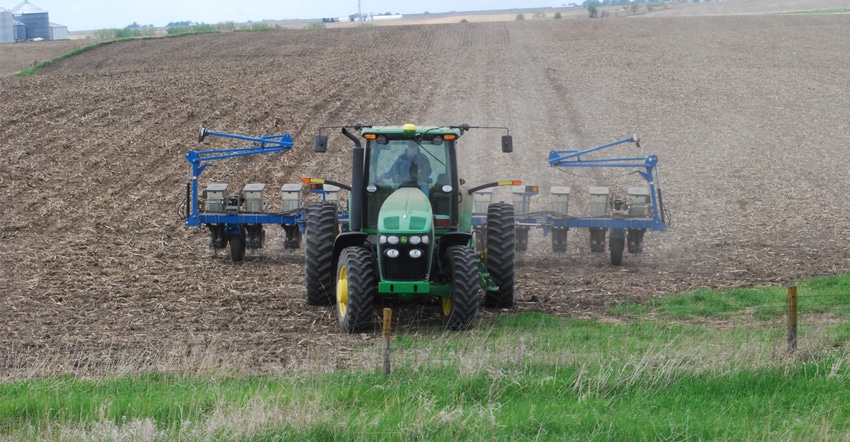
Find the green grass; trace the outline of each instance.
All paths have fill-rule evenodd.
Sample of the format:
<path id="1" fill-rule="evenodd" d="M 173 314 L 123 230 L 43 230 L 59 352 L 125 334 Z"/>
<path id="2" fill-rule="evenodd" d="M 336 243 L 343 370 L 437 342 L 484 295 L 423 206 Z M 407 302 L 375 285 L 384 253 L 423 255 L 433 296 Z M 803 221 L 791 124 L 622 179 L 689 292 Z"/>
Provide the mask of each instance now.
<path id="1" fill-rule="evenodd" d="M 51 63 L 59 61 L 100 47 L 107 44 L 118 42 L 132 40 L 129 38 L 120 39 L 96 43 L 77 49 L 44 62 L 39 63 L 30 68 L 14 74 L 14 76 L 26 76 L 31 75 Z"/>
<path id="2" fill-rule="evenodd" d="M 67 376 L 0 382 L 0 439 L 17 440 L 370 440 L 710 440 L 847 440 L 850 436 L 850 376 L 846 319 L 850 301 L 850 276 L 806 280 L 798 289 L 803 327 L 796 352 L 787 351 L 783 315 L 784 287 L 714 292 L 704 290 L 611 310 L 614 315 L 596 320 L 561 319 L 537 313 L 502 315 L 462 334 L 429 329 L 393 337 L 392 375 L 381 374 L 381 345 L 369 345 L 349 352 L 354 368 L 322 372 L 295 370 L 281 374 L 243 373 L 144 373 L 88 379 Z M 754 314 L 764 305 L 765 314 Z"/>
<path id="3" fill-rule="evenodd" d="M 736 289 L 720 292 L 706 289 L 675 296 L 652 300 L 640 305 L 630 302 L 624 302 L 608 310 L 609 314 L 620 316 L 653 314 L 676 320 L 700 318 L 727 319 L 739 319 L 751 316 L 758 320 L 767 321 L 781 317 L 786 314 L 788 290 L 786 287 L 763 287 L 757 288 Z M 808 280 L 798 286 L 798 311 L 802 314 L 825 313 L 837 315 L 850 315 L 850 302 L 843 301 L 850 298 L 850 275 L 842 275 Z"/>
<path id="4" fill-rule="evenodd" d="M 259 32 L 271 30 L 279 30 L 286 29 L 278 25 L 273 26 L 263 23 L 257 23 L 237 28 L 233 22 L 226 22 L 213 25 L 205 24 L 181 27 L 169 27 L 166 35 L 159 37 L 154 37 L 149 30 L 135 30 L 104 29 L 94 32 L 97 39 L 106 40 L 77 49 L 44 62 L 39 63 L 32 67 L 13 74 L 15 76 L 26 76 L 31 75 L 50 64 L 100 47 L 107 44 L 130 41 L 138 39 L 183 37 L 187 35 L 238 31 L 245 32 Z"/>

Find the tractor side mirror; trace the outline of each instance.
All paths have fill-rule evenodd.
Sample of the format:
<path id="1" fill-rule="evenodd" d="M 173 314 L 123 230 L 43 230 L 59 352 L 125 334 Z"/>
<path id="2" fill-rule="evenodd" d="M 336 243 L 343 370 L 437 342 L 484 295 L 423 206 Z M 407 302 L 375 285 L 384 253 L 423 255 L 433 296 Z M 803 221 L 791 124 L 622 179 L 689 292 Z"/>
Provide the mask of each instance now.
<path id="1" fill-rule="evenodd" d="M 317 152 L 322 153 L 326 152 L 327 148 L 327 142 L 328 138 L 327 135 L 322 135 L 320 134 L 315 137 L 314 151 Z"/>
<path id="2" fill-rule="evenodd" d="M 503 135 L 501 139 L 501 142 L 502 152 L 507 153 L 511 153 L 513 150 L 512 140 L 512 136 L 508 135 Z"/>

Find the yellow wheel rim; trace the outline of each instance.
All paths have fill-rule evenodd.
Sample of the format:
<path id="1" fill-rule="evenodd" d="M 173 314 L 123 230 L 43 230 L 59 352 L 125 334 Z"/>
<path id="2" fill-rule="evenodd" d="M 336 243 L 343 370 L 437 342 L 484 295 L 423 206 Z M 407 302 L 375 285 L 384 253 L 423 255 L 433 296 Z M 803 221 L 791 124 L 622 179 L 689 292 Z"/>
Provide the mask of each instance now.
<path id="1" fill-rule="evenodd" d="M 339 272 L 338 280 L 336 286 L 336 295 L 339 314 L 343 318 L 346 314 L 347 308 L 348 292 L 347 269 L 343 265 Z"/>
<path id="2" fill-rule="evenodd" d="M 446 297 L 440 299 L 442 299 L 442 307 L 444 316 L 448 316 L 451 312 L 452 302 L 450 298 L 444 298 Z"/>

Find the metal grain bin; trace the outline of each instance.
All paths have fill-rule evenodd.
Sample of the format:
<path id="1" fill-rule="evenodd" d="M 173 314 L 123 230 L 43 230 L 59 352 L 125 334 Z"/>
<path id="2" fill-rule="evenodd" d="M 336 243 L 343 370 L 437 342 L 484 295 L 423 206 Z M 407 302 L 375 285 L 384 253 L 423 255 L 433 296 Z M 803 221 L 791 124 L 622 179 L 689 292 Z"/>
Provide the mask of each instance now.
<path id="1" fill-rule="evenodd" d="M 14 41 L 26 41 L 26 25 L 14 19 Z"/>
<path id="2" fill-rule="evenodd" d="M 15 31 L 14 27 L 15 21 L 12 12 L 3 8 L 0 8 L 0 43 L 10 43 L 15 42 Z"/>
<path id="3" fill-rule="evenodd" d="M 51 37 L 50 25 L 47 11 L 29 3 L 27 0 L 11 10 L 15 18 L 14 19 L 22 23 L 26 26 L 26 40 L 32 40 L 38 38 L 49 40 Z"/>

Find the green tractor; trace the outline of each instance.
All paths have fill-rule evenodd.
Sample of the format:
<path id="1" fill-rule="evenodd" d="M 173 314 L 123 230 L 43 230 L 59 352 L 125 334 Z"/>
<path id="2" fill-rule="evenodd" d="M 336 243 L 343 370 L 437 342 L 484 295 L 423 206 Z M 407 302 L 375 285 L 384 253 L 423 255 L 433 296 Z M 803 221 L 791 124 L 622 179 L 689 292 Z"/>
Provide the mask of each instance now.
<path id="1" fill-rule="evenodd" d="M 472 215 L 472 192 L 494 186 L 519 185 L 519 181 L 499 181 L 467 189 L 458 172 L 457 140 L 473 127 L 468 125 L 417 128 L 414 124 L 380 127 L 359 125 L 335 127 L 354 142 L 351 186 L 329 180 L 305 178 L 314 188 L 330 184 L 349 190 L 347 222 L 334 202 L 312 203 L 308 210 L 306 245 L 306 300 L 309 305 L 335 305 L 341 330 L 350 333 L 368 330 L 376 323 L 375 300 L 380 297 L 407 300 L 424 298 L 439 299 L 444 326 L 450 330 L 466 330 L 472 325 L 481 302 L 481 289 L 485 308 L 508 308 L 515 304 L 515 222 L 513 205 L 495 202 L 487 207 L 486 232 L 473 234 Z M 315 142 L 315 152 L 327 151 L 328 137 L 321 128 Z M 508 132 L 501 140 L 502 152 L 512 152 L 512 139 Z M 476 255 L 476 239 L 482 252 Z"/>

